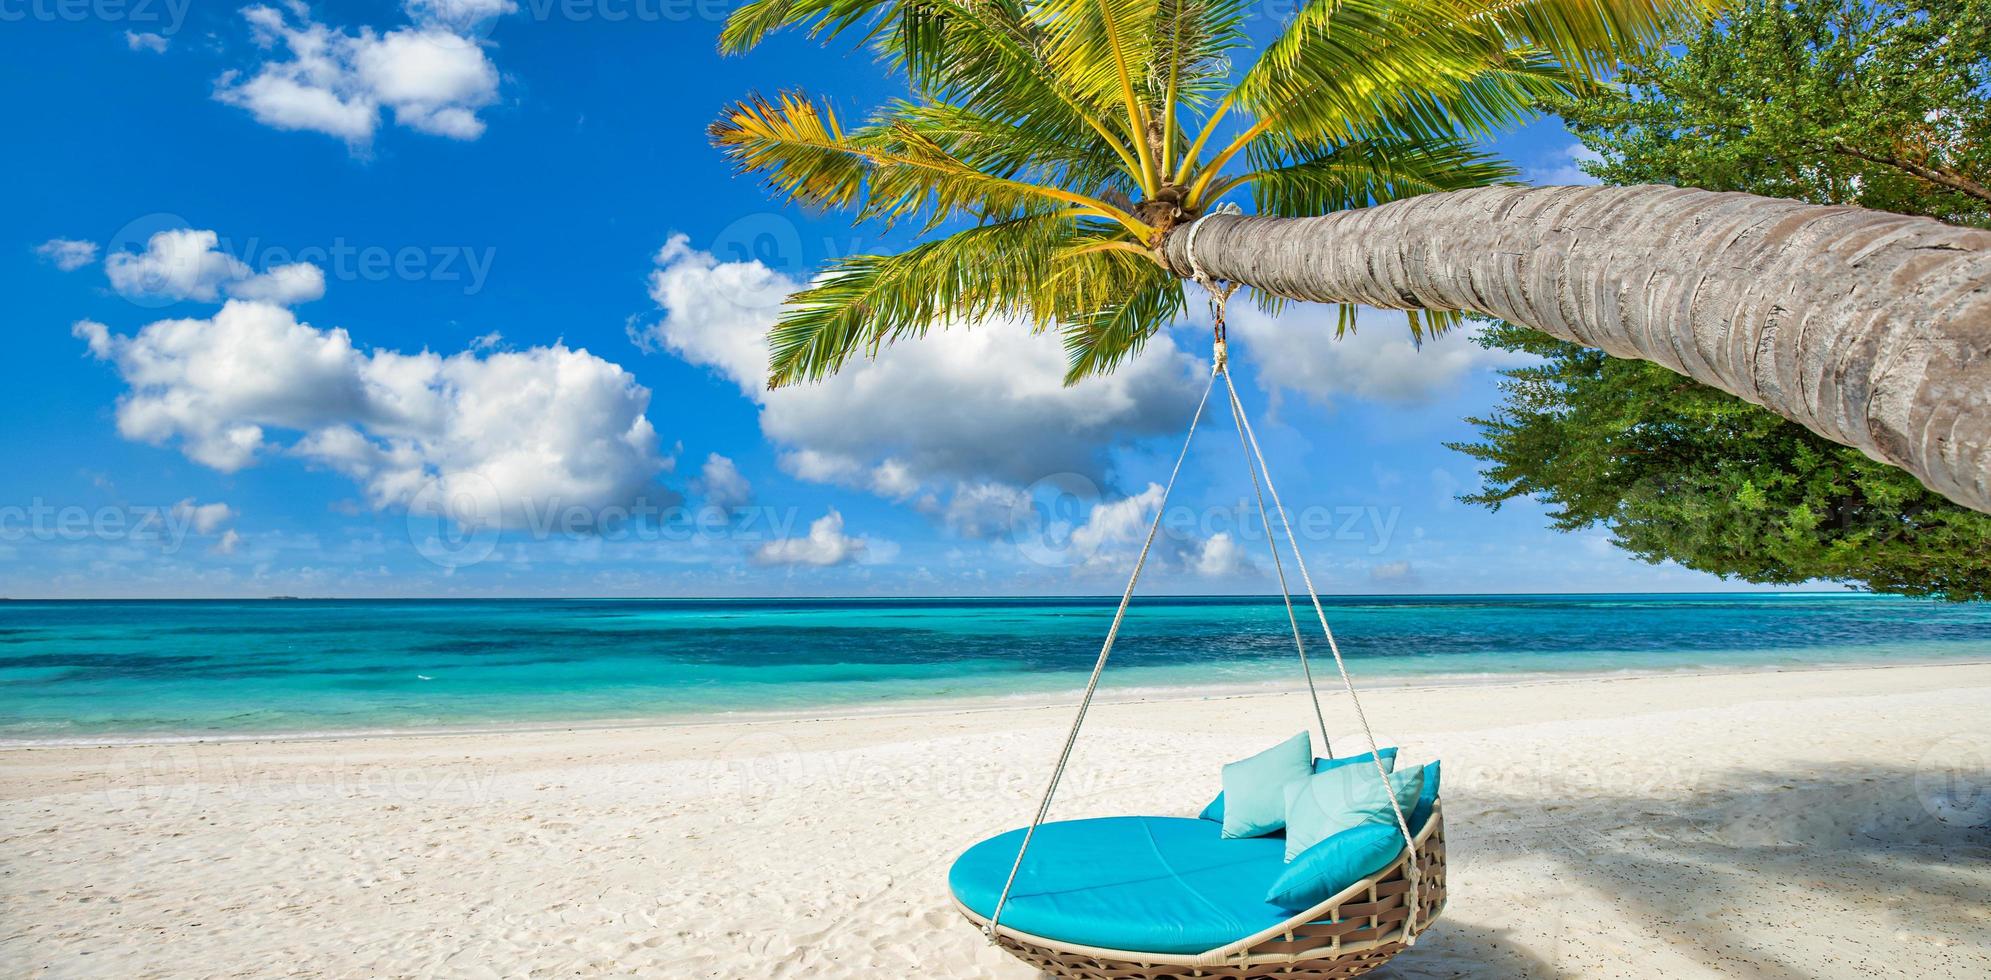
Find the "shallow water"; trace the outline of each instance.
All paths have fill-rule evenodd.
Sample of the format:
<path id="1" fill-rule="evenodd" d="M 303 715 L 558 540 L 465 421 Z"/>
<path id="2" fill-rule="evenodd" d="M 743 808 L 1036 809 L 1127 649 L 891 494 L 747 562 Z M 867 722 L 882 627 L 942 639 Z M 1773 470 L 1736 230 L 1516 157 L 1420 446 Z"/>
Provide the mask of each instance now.
<path id="1" fill-rule="evenodd" d="M 214 736 L 614 722 L 729 713 L 868 709 L 938 698 L 1044 695 L 1081 686 L 1111 618 L 1113 598 L 978 600 L 636 600 L 0 602 L 0 740 L 17 742 L 148 735 Z M 1329 599 L 1326 610 L 1357 682 L 1376 683 L 1574 673 L 1727 669 L 1991 659 L 1991 608 L 1861 594 L 1366 597 Z M 1105 684 L 1110 689 L 1223 689 L 1298 682 L 1290 632 L 1277 598 L 1139 598 L 1128 617 Z M 1307 636 L 1328 671 L 1316 623 Z"/>

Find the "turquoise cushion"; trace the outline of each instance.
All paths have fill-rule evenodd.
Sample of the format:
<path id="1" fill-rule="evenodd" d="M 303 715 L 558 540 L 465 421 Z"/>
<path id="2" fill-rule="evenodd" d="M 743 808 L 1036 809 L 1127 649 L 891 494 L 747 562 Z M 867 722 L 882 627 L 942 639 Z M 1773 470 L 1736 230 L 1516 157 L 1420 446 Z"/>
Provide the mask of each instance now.
<path id="1" fill-rule="evenodd" d="M 1425 766 L 1422 788 L 1415 810 L 1410 819 L 1413 834 L 1419 834 L 1434 811 L 1439 792 L 1440 778 L 1440 762 L 1435 760 Z"/>
<path id="2" fill-rule="evenodd" d="M 1392 793 L 1407 819 L 1413 813 L 1423 788 L 1423 766 L 1388 774 L 1390 792 L 1386 794 L 1374 766 L 1362 767 L 1348 766 L 1316 775 L 1286 788 L 1287 818 L 1286 860 L 1291 861 L 1308 848 L 1340 832 L 1367 823 L 1386 824 L 1400 834 L 1391 800 Z"/>
<path id="3" fill-rule="evenodd" d="M 1359 762 L 1366 763 L 1372 758 L 1371 752 L 1355 756 L 1331 759 L 1317 758 L 1313 760 L 1313 772 L 1318 773 L 1341 766 Z M 1224 818 L 1224 795 L 1221 791 L 1199 814 L 1200 819 L 1209 820 L 1221 823 Z M 1394 747 L 1380 749 L 1380 753 L 1386 768 L 1393 769 L 1398 750 Z"/>
<path id="4" fill-rule="evenodd" d="M 1378 872 L 1391 863 L 1405 848 L 1397 827 L 1368 823 L 1336 833 L 1304 850 L 1286 866 L 1284 871 L 1273 883 L 1265 896 L 1266 901 L 1293 912 L 1305 911 L 1341 892 L 1353 884 Z"/>
<path id="5" fill-rule="evenodd" d="M 1282 829 L 1285 824 L 1285 796 L 1287 784 L 1305 781 L 1311 774 L 1311 752 L 1309 734 L 1303 732 L 1247 759 L 1225 765 L 1222 770 L 1222 787 L 1227 800 L 1222 827 L 1224 836 L 1234 838 L 1260 836 Z"/>
<path id="6" fill-rule="evenodd" d="M 1216 823 L 1190 818 L 1114 817 L 1043 824 L 1032 841 L 1001 919 L 1003 927 L 1067 943 L 1122 950 L 1178 954 L 1199 954 L 1273 927 L 1289 918 L 1289 911 L 1264 900 L 1273 883 L 1286 871 L 1280 838 L 1225 839 Z M 974 845 L 957 860 L 948 874 L 951 892 L 963 905 L 985 918 L 991 915 L 1016 856 L 1024 832 L 1017 829 Z"/>

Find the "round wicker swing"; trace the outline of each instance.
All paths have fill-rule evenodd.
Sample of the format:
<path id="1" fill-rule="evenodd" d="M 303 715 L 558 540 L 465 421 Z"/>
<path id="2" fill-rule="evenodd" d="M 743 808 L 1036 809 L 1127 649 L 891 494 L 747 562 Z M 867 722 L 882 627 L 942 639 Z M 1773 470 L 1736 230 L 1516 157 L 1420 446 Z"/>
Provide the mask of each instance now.
<path id="1" fill-rule="evenodd" d="M 1049 976 L 1082 980 L 1280 980 L 1295 978 L 1334 980 L 1358 976 L 1381 966 L 1410 945 L 1418 934 L 1443 911 L 1446 895 L 1443 813 L 1439 806 L 1418 836 L 1414 853 L 1422 878 L 1414 917 L 1409 907 L 1408 855 L 1400 857 L 1380 871 L 1274 929 L 1198 956 L 1165 955 L 1073 945 L 998 926 L 992 935 L 996 945 Z M 985 932 L 989 921 L 956 900 L 956 909 Z"/>
<path id="2" fill-rule="evenodd" d="M 1410 946 L 1442 911 L 1446 900 L 1445 852 L 1442 801 L 1433 799 L 1429 817 L 1415 829 L 1392 793 L 1373 732 L 1347 670 L 1228 369 L 1224 321 L 1225 305 L 1235 285 L 1216 286 L 1195 266 L 1194 224 L 1190 225 L 1188 249 L 1196 280 L 1211 291 L 1216 344 L 1210 381 L 1198 405 L 1140 553 L 1035 816 L 1024 834 L 1005 883 L 986 918 L 956 897 L 955 906 L 997 946 L 1051 976 L 1087 980 L 1136 980 L 1346 978 L 1370 972 Z M 1002 925 L 1002 916 L 1032 840 L 1045 821 L 1162 520 L 1168 498 L 1218 378 L 1223 380 L 1229 406 L 1243 448 L 1293 635 L 1324 745 L 1327 729 L 1278 543 L 1271 534 L 1271 517 L 1276 514 L 1347 693 L 1368 739 L 1368 749 L 1404 842 L 1402 852 L 1379 871 L 1348 886 L 1317 905 L 1252 934 L 1200 953 L 1162 953 L 1088 946 L 1032 934 Z"/>

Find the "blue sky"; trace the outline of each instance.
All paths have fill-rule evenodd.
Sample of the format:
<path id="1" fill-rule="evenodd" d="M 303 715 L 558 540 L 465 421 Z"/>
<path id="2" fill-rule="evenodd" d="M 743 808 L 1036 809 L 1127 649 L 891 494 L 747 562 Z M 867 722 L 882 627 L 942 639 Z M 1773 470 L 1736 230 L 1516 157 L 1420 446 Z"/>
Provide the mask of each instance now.
<path id="1" fill-rule="evenodd" d="M 0 69 L 8 89 L 0 270 L 13 349 L 1 390 L 9 466 L 0 471 L 0 594 L 15 596 L 1056 594 L 1117 592 L 1208 365 L 1207 327 L 1190 321 L 1116 377 L 1068 391 L 1057 386 L 1058 342 L 1001 322 L 947 332 L 814 388 L 766 395 L 755 382 L 761 331 L 784 291 L 836 256 L 904 246 L 906 238 L 772 204 L 707 146 L 703 129 L 730 99 L 799 85 L 858 111 L 898 91 L 868 56 L 783 35 L 744 58 L 714 54 L 718 6 L 640 0 L 450 0 L 309 7 L 18 0 L 0 7 Z M 1725 587 L 1714 578 L 1625 558 L 1600 534 L 1558 535 L 1527 502 L 1492 513 L 1450 499 L 1477 481 L 1470 461 L 1440 444 L 1471 435 L 1461 418 L 1491 408 L 1499 359 L 1455 336 L 1413 351 L 1394 318 L 1369 316 L 1353 341 L 1332 341 L 1332 311 L 1297 308 L 1278 319 L 1238 312 L 1235 373 L 1321 589 L 1340 593 L 1691 590 Z M 1218 414 L 1192 448 L 1147 587 L 1167 592 L 1266 592 L 1273 586 L 1263 538 L 1242 514 L 1248 491 L 1236 435 Z M 1570 137 L 1551 119 L 1502 138 L 1497 148 L 1540 183 L 1579 179 Z"/>

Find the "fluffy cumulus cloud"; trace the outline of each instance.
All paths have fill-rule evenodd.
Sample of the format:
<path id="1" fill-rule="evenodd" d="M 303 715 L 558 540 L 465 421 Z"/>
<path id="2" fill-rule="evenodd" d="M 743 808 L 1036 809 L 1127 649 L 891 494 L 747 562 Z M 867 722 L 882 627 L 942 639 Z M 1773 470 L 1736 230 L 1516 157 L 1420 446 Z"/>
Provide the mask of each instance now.
<path id="1" fill-rule="evenodd" d="M 1239 345 L 1265 387 L 1290 391 L 1327 404 L 1340 395 L 1402 405 L 1428 402 L 1450 391 L 1472 371 L 1523 363 L 1523 356 L 1484 348 L 1473 341 L 1472 325 L 1414 344 L 1402 312 L 1365 308 L 1359 311 L 1354 332 L 1335 338 L 1337 312 L 1330 308 L 1294 305 L 1275 318 L 1249 306 L 1233 306 L 1229 329 L 1243 342 Z"/>
<path id="2" fill-rule="evenodd" d="M 1150 483 L 1142 492 L 1113 501 L 1100 503 L 1092 507 L 1084 523 L 1071 532 L 1071 543 L 1080 555 L 1097 555 L 1117 544 L 1136 544 L 1144 538 L 1152 518 L 1152 513 L 1162 502 L 1165 490 L 1160 484 Z"/>
<path id="3" fill-rule="evenodd" d="M 842 515 L 833 509 L 812 523 L 806 536 L 776 539 L 761 546 L 754 555 L 756 562 L 767 565 L 794 565 L 824 567 L 847 563 L 865 556 L 872 544 L 867 539 L 845 535 Z"/>
<path id="4" fill-rule="evenodd" d="M 95 261 L 99 246 L 93 241 L 55 238 L 47 241 L 36 247 L 35 253 L 64 272 L 73 271 Z"/>
<path id="5" fill-rule="evenodd" d="M 743 507 L 752 502 L 752 487 L 746 477 L 741 474 L 733 460 L 717 453 L 711 453 L 693 483 L 693 490 L 699 494 L 708 506 L 726 509 Z"/>
<path id="6" fill-rule="evenodd" d="M 326 289 L 323 271 L 313 264 L 300 262 L 277 266 L 258 274 L 242 260 L 220 249 L 218 233 L 210 230 L 172 229 L 152 234 L 143 252 L 117 252 L 105 257 L 105 270 L 114 291 L 133 300 L 178 300 L 216 301 L 224 293 L 232 297 L 288 306 L 320 298 Z"/>
<path id="7" fill-rule="evenodd" d="M 232 507 L 224 502 L 199 504 L 192 498 L 185 498 L 171 507 L 171 516 L 179 523 L 202 535 L 213 534 L 234 519 L 235 513 Z"/>
<path id="8" fill-rule="evenodd" d="M 259 122 L 279 129 L 314 131 L 336 136 L 357 148 L 369 146 L 385 114 L 404 127 L 449 138 L 472 140 L 482 135 L 486 125 L 477 112 L 497 101 L 500 75 L 474 31 L 479 23 L 517 8 L 500 0 L 415 0 L 406 7 L 413 23 L 383 32 L 367 26 L 353 31 L 316 22 L 303 4 L 248 7 L 244 12 L 257 43 L 270 56 L 251 71 L 225 73 L 216 85 L 215 99 L 248 110 Z"/>
<path id="9" fill-rule="evenodd" d="M 1233 576 L 1250 570 L 1252 566 L 1243 544 L 1228 531 L 1216 533 L 1204 541 L 1199 552 L 1194 556 L 1192 564 L 1197 574 L 1213 578 Z"/>
<path id="10" fill-rule="evenodd" d="M 89 320 L 73 327 L 94 356 L 113 365 L 129 387 L 115 413 L 120 433 L 131 440 L 176 445 L 190 460 L 229 473 L 274 454 L 300 457 L 353 478 L 374 508 L 405 507 L 420 499 L 449 501 L 449 515 L 465 523 L 523 526 L 555 509 L 598 510 L 641 500 L 668 462 L 645 414 L 651 394 L 619 366 L 589 353 L 559 345 L 504 352 L 416 353 L 358 349 L 345 330 L 315 328 L 275 304 L 232 299 L 210 318 L 164 319 L 125 337 Z"/>
<path id="11" fill-rule="evenodd" d="M 1033 334 L 1026 324 L 998 320 L 933 332 L 919 342 L 897 345 L 868 360 L 858 360 L 827 381 L 768 392 L 764 383 L 768 357 L 765 335 L 786 297 L 802 284 L 757 262 L 724 262 L 691 247 L 678 235 L 658 253 L 649 291 L 665 316 L 635 334 L 637 340 L 718 372 L 759 405 L 762 432 L 781 448 L 784 470 L 806 480 L 861 488 L 889 498 L 918 500 L 940 512 L 949 507 L 932 494 L 973 496 L 968 509 L 1053 474 L 1074 473 L 1105 483 L 1111 448 L 1145 436 L 1178 433 L 1186 422 L 1205 368 L 1164 334 L 1152 340 L 1145 354 L 1109 377 L 1066 388 L 1062 345 L 1054 334 Z"/>

